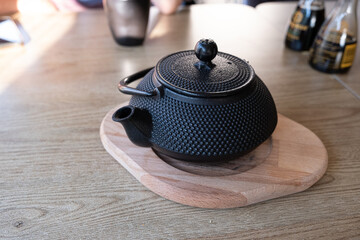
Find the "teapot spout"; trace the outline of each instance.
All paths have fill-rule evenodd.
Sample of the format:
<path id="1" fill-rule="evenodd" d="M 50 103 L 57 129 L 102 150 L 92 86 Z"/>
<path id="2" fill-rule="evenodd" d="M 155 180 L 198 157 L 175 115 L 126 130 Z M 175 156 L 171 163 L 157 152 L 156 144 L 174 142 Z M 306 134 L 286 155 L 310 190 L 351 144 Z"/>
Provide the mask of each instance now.
<path id="1" fill-rule="evenodd" d="M 123 126 L 129 139 L 136 145 L 143 147 L 151 147 L 152 145 L 149 140 L 151 136 L 152 126 L 152 121 L 151 116 L 149 112 L 135 107 L 130 105 L 123 107 L 119 109 L 114 113 L 112 117 L 113 121 L 121 123 Z"/>

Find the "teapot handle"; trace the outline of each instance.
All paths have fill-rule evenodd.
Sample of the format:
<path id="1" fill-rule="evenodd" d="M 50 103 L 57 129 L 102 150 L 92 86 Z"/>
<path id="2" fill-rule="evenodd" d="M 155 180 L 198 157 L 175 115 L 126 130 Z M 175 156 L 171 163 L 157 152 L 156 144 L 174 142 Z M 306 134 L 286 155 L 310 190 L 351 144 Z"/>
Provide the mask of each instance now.
<path id="1" fill-rule="evenodd" d="M 143 77 L 150 71 L 155 67 L 151 67 L 151 68 L 146 69 L 131 75 L 123 79 L 119 82 L 118 87 L 119 91 L 125 94 L 135 95 L 142 96 L 156 96 L 158 93 L 158 91 L 154 90 L 152 92 L 148 92 L 129 87 L 127 85 L 136 80 Z"/>

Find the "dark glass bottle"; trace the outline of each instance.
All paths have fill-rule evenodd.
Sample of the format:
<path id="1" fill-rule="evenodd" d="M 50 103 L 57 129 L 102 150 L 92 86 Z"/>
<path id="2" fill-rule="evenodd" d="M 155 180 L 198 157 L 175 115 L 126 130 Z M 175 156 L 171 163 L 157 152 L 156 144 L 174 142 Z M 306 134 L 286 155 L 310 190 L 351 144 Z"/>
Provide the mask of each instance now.
<path id="1" fill-rule="evenodd" d="M 292 50 L 301 51 L 309 50 L 313 42 L 315 37 L 321 26 L 325 18 L 324 0 L 300 0 L 291 19 L 286 36 L 285 41 L 285 45 Z"/>
<path id="2" fill-rule="evenodd" d="M 316 38 L 310 51 L 310 55 L 309 64 L 317 70 L 329 73 L 340 73 L 347 72 L 351 67 L 355 57 L 357 41 L 357 18 L 356 14 L 357 8 L 357 0 L 339 0 L 321 28 Z"/>

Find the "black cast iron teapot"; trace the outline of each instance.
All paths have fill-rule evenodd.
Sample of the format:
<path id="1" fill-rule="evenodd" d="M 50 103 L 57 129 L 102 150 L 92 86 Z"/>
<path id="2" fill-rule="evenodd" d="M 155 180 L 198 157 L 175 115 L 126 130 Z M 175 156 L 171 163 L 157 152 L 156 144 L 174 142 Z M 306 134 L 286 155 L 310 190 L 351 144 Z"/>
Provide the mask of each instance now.
<path id="1" fill-rule="evenodd" d="M 277 111 L 272 97 L 266 86 L 255 73 L 253 69 L 246 61 L 231 55 L 218 51 L 216 43 L 209 39 L 202 39 L 195 45 L 195 50 L 183 51 L 172 54 L 161 59 L 154 68 L 147 69 L 121 80 L 119 84 L 119 90 L 123 93 L 133 95 L 128 105 L 117 110 L 111 119 L 122 124 L 129 138 L 134 144 L 144 147 L 151 147 L 159 156 L 164 158 L 168 157 L 188 161 L 223 161 L 233 159 L 249 152 L 258 146 L 271 136 L 277 124 Z M 144 77 L 135 89 L 128 86 L 132 81 Z"/>

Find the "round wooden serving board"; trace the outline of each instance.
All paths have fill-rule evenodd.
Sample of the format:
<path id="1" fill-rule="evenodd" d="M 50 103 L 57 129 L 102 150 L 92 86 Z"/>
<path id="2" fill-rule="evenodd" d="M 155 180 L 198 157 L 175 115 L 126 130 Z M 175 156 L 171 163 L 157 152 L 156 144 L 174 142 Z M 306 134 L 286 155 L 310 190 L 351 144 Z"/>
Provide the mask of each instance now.
<path id="1" fill-rule="evenodd" d="M 321 141 L 315 134 L 305 127 L 280 114 L 278 116 L 278 124 L 272 136 L 265 142 L 252 152 L 238 159 L 229 162 L 206 164 L 185 162 L 176 160 L 163 160 L 154 153 L 151 148 L 144 148 L 134 145 L 128 138 L 121 124 L 112 121 L 112 115 L 118 108 L 128 104 L 124 103 L 107 113 L 101 124 L 100 131 L 101 140 L 106 150 L 126 169 L 139 181 L 150 190 L 165 198 L 182 204 L 204 208 L 228 208 L 244 206 L 302 191 L 308 188 L 320 179 L 326 170 L 328 158 L 326 149 Z"/>

